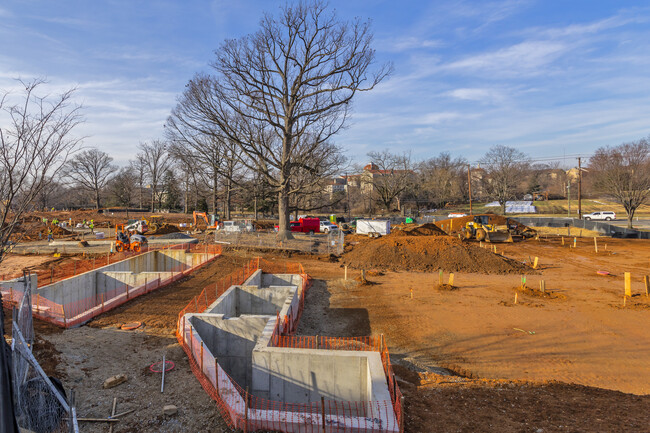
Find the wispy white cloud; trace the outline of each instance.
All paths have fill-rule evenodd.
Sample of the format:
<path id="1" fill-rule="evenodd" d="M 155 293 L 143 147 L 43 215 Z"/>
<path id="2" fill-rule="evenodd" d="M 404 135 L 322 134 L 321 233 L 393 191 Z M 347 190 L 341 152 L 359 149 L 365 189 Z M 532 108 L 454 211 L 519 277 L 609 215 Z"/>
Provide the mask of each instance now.
<path id="1" fill-rule="evenodd" d="M 490 88 L 458 88 L 444 93 L 450 97 L 462 100 L 475 101 L 485 103 L 497 103 L 503 101 L 505 98 L 504 94 L 499 90 Z"/>
<path id="2" fill-rule="evenodd" d="M 514 45 L 494 51 L 471 56 L 441 66 L 442 69 L 452 70 L 462 73 L 470 73 L 481 72 L 495 74 L 502 77 L 507 77 L 524 74 L 535 75 L 546 73 L 541 68 L 548 65 L 570 49 L 568 45 L 560 42 L 546 41 L 525 41 Z"/>
<path id="3" fill-rule="evenodd" d="M 418 49 L 430 49 L 442 47 L 444 44 L 443 40 L 420 38 L 415 36 L 401 36 L 403 37 L 387 38 L 381 39 L 376 41 L 376 45 L 378 49 L 389 52 L 401 52 Z"/>

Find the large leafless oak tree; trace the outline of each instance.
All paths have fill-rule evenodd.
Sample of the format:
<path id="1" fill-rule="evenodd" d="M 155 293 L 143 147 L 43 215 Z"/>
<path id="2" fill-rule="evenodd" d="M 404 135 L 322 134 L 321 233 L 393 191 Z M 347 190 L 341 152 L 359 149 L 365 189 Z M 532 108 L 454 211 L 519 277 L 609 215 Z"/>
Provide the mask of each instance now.
<path id="1" fill-rule="evenodd" d="M 638 207 L 648 202 L 650 198 L 650 138 L 645 138 L 634 142 L 626 143 L 613 147 L 605 147 L 599 148 L 589 162 L 590 175 L 594 177 L 594 185 L 597 190 L 612 198 L 626 209 L 629 229 L 633 227 L 632 221 Z"/>
<path id="2" fill-rule="evenodd" d="M 65 170 L 66 176 L 73 181 L 75 185 L 94 194 L 96 209 L 100 209 L 101 205 L 100 199 L 101 193 L 107 185 L 111 175 L 117 171 L 117 166 L 111 164 L 113 158 L 106 153 L 97 149 L 89 149 L 74 155 L 66 165 Z"/>
<path id="3" fill-rule="evenodd" d="M 530 164 L 527 155 L 517 149 L 501 145 L 498 145 L 491 148 L 480 160 L 481 167 L 485 170 L 485 175 L 483 178 L 483 187 L 487 194 L 499 202 L 501 206 L 503 215 L 506 215 L 506 201 L 516 198 L 517 193 L 522 192 L 522 183 L 527 175 Z"/>
<path id="4" fill-rule="evenodd" d="M 356 20 L 350 22 L 341 20 L 322 3 L 318 1 L 311 3 L 299 3 L 283 7 L 277 17 L 268 14 L 263 17 L 258 31 L 240 39 L 225 41 L 216 52 L 216 57 L 213 63 L 214 75 L 197 75 L 188 85 L 186 91 L 188 107 L 194 121 L 238 145 L 243 163 L 263 173 L 278 194 L 279 224 L 279 239 L 291 238 L 289 226 L 289 200 L 291 193 L 291 180 L 296 170 L 310 170 L 315 173 L 323 169 L 308 164 L 314 160 L 305 156 L 317 154 L 345 124 L 350 110 L 350 104 L 357 92 L 372 90 L 390 71 L 390 65 L 383 66 L 373 73 L 370 69 L 375 59 L 375 51 L 371 48 L 372 36 L 369 23 Z"/>
<path id="5" fill-rule="evenodd" d="M 79 145 L 80 138 L 73 136 L 73 130 L 82 122 L 81 107 L 72 102 L 74 89 L 59 95 L 40 95 L 43 80 L 36 80 L 29 82 L 21 82 L 25 89 L 17 100 L 12 94 L 6 93 L 0 94 L 0 263 L 6 253 L 9 240 L 23 213 L 33 205 L 35 199 L 49 181 L 57 176 L 70 155 Z"/>

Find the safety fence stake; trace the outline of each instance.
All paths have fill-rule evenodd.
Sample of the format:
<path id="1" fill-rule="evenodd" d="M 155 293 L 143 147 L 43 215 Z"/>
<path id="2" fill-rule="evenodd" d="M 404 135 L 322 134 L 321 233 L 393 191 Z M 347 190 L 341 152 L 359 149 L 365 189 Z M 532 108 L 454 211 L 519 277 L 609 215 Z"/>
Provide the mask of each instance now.
<path id="1" fill-rule="evenodd" d="M 325 433 L 326 431 L 326 424 L 325 407 L 324 398 L 325 397 L 321 396 L 321 403 L 322 423 L 322 432 Z"/>

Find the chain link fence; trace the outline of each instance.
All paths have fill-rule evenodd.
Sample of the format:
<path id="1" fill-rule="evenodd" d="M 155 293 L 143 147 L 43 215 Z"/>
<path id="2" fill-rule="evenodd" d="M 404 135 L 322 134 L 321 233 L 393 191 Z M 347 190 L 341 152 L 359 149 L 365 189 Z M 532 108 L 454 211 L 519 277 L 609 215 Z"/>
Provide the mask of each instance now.
<path id="1" fill-rule="evenodd" d="M 336 230 L 328 233 L 318 233 L 313 235 L 302 233 L 293 233 L 294 239 L 291 240 L 279 241 L 277 237 L 277 233 L 273 231 L 269 232 L 262 231 L 250 232 L 235 232 L 217 231 L 215 234 L 215 242 L 227 246 L 266 249 L 280 249 L 290 251 L 299 251 L 314 254 L 340 255 L 344 252 L 345 234 L 341 231 Z"/>

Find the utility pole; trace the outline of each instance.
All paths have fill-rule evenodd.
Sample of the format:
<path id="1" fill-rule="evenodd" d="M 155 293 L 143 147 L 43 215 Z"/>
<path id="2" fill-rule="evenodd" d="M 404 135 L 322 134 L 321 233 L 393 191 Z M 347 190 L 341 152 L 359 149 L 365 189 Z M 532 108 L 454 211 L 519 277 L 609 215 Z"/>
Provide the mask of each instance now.
<path id="1" fill-rule="evenodd" d="M 571 217 L 571 205 L 570 192 L 571 182 L 569 178 L 567 185 L 567 189 L 568 207 L 567 216 L 570 217 Z"/>
<path id="2" fill-rule="evenodd" d="M 469 202 L 469 212 L 471 216 L 472 214 L 472 203 L 471 184 L 471 173 L 470 175 L 471 166 L 472 165 L 468 164 L 468 182 Z"/>
<path id="3" fill-rule="evenodd" d="M 582 220 L 581 201 L 581 194 L 582 174 L 581 161 L 581 157 L 578 157 L 578 167 L 579 171 L 578 176 L 578 218 Z"/>
<path id="4" fill-rule="evenodd" d="M 348 216 L 348 220 L 350 220 L 351 216 L 350 204 L 349 193 L 350 184 L 348 175 L 347 172 L 345 176 L 346 178 L 346 190 L 347 204 Z"/>

